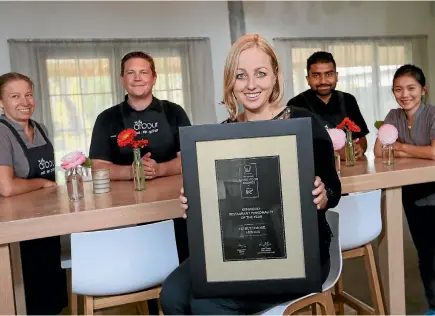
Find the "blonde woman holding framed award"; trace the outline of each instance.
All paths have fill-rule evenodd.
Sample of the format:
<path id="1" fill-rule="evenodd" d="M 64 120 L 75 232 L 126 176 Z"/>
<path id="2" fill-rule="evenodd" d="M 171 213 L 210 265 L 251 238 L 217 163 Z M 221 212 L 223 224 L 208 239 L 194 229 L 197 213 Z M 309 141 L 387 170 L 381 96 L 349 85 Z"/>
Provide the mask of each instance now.
<path id="1" fill-rule="evenodd" d="M 333 146 L 327 133 L 317 118 L 307 110 L 282 105 L 283 77 L 275 50 L 257 34 L 244 36 L 234 43 L 227 58 L 224 73 L 224 102 L 231 116 L 223 124 L 205 125 L 180 129 L 184 189 L 180 197 L 181 207 L 187 211 L 189 202 L 189 215 L 188 222 L 190 258 L 181 264 L 164 282 L 160 298 L 164 314 L 252 314 L 313 291 L 319 291 L 329 272 L 329 247 L 331 235 L 324 211 L 337 205 L 341 195 L 341 184 L 335 169 Z M 238 113 L 238 104 L 243 106 L 244 112 Z"/>

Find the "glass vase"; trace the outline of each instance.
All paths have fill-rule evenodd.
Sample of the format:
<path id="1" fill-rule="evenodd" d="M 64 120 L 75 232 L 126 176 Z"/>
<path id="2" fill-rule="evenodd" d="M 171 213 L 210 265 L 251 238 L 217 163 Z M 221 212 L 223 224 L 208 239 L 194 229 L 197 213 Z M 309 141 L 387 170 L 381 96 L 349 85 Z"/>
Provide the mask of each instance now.
<path id="1" fill-rule="evenodd" d="M 341 158 L 339 153 L 335 151 L 334 150 L 335 164 L 336 170 L 338 175 L 340 175 L 341 165 Z"/>
<path id="2" fill-rule="evenodd" d="M 393 165 L 394 163 L 394 148 L 392 144 L 387 144 L 382 146 L 382 155 L 383 163 L 387 165 Z"/>
<path id="3" fill-rule="evenodd" d="M 355 154 L 353 144 L 352 135 L 352 131 L 346 130 L 346 137 L 345 150 L 345 154 L 346 166 L 349 167 L 354 166 L 355 164 Z"/>
<path id="4" fill-rule="evenodd" d="M 67 186 L 68 196 L 71 201 L 76 201 L 82 199 L 84 196 L 84 192 L 83 179 L 79 172 L 77 168 L 72 168 L 68 171 L 67 180 L 66 178 Z"/>
<path id="5" fill-rule="evenodd" d="M 145 176 L 143 162 L 142 164 L 140 153 L 140 148 L 133 148 L 134 160 L 132 165 L 133 171 L 134 187 L 136 191 L 141 191 L 145 190 Z"/>

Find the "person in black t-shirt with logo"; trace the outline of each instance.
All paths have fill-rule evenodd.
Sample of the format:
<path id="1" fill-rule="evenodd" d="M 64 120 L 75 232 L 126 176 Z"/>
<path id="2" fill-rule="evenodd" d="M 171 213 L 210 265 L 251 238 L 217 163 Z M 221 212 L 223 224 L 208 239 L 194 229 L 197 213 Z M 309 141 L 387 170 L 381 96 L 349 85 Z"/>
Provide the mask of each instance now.
<path id="1" fill-rule="evenodd" d="M 307 81 L 310 88 L 291 99 L 286 105 L 290 107 L 293 106 L 305 108 L 317 115 L 322 122 L 325 128 L 335 128 L 347 116 L 361 128 L 360 132 L 352 134 L 354 145 L 356 158 L 362 157 L 367 149 L 367 140 L 365 136 L 369 133 L 366 123 L 361 113 L 357 102 L 354 96 L 348 93 L 335 90 L 338 79 L 338 74 L 336 71 L 336 63 L 331 53 L 321 51 L 315 53 L 308 58 L 307 63 Z M 344 147 L 340 153 L 343 160 L 345 159 Z"/>
<path id="2" fill-rule="evenodd" d="M 182 126 L 190 126 L 191 124 L 187 115 L 181 106 L 166 100 L 160 100 L 153 96 L 152 89 L 157 79 L 154 60 L 151 56 L 143 52 L 132 52 L 124 56 L 121 63 L 121 82 L 127 94 L 124 101 L 107 109 L 98 115 L 93 130 L 89 154 L 96 168 L 109 168 L 111 180 L 129 180 L 133 179 L 132 167 L 133 155 L 131 147 L 119 147 L 117 143 L 117 135 L 126 128 L 133 128 L 137 133 L 136 139 L 148 139 L 148 145 L 141 149 L 142 160 L 145 168 L 146 179 L 181 174 L 181 165 L 178 128 Z"/>
<path id="3" fill-rule="evenodd" d="M 131 52 L 124 56 L 121 62 L 121 82 L 127 94 L 124 101 L 107 109 L 98 115 L 93 130 L 89 155 L 92 160 L 94 169 L 109 168 L 111 180 L 133 180 L 132 165 L 134 159 L 132 147 L 119 147 L 117 143 L 117 135 L 126 128 L 133 128 L 137 133 L 136 139 L 148 139 L 148 145 L 141 149 L 142 161 L 144 165 L 146 179 L 181 174 L 181 163 L 178 127 L 183 126 L 191 126 L 190 120 L 181 106 L 166 100 L 160 100 L 153 96 L 152 90 L 157 78 L 154 61 L 151 56 L 143 52 Z M 188 257 L 187 232 L 185 220 L 181 219 L 174 219 L 177 241 L 177 245 L 180 262 Z"/>

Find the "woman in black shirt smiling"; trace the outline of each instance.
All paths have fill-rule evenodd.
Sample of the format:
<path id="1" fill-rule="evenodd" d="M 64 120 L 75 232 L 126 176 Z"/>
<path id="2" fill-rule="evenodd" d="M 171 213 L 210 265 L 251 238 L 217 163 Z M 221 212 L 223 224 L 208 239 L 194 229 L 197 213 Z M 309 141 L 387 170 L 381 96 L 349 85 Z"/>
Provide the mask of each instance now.
<path id="1" fill-rule="evenodd" d="M 329 273 L 329 249 L 331 234 L 325 215 L 325 211 L 337 205 L 341 195 L 341 184 L 335 169 L 334 156 L 332 144 L 326 131 L 315 115 L 305 109 L 287 107 L 281 103 L 283 92 L 283 80 L 277 56 L 272 47 L 263 39 L 257 35 L 245 35 L 233 45 L 227 58 L 224 73 L 224 102 L 228 109 L 230 118 L 222 123 L 233 123 L 251 121 L 308 117 L 312 118 L 312 127 L 315 173 L 313 196 L 313 202 L 319 211 L 318 217 L 320 248 L 320 256 L 322 268 L 322 281 L 326 279 Z M 257 313 L 280 303 L 294 299 L 286 296 L 230 298 L 196 298 L 192 296 L 189 260 L 185 260 L 164 282 L 160 298 L 164 314 L 212 314 L 219 315 Z M 187 211 L 187 201 L 182 192 L 180 199 L 182 208 Z M 244 108 L 243 113 L 238 113 L 238 104 L 242 104 Z"/>

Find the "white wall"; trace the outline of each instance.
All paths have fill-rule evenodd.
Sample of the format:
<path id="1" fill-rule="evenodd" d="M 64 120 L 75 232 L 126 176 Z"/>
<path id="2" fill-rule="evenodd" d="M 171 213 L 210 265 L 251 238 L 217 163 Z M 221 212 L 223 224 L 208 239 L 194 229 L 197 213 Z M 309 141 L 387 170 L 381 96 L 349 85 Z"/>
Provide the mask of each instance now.
<path id="1" fill-rule="evenodd" d="M 161 37 L 210 37 L 211 43 L 216 105 L 222 97 L 223 68 L 226 56 L 231 45 L 226 1 L 209 1 L 111 2 L 83 2 L 79 1 L 63 2 L 0 2 L 0 74 L 10 70 L 9 54 L 7 43 L 7 38 L 138 38 Z M 274 37 L 324 37 L 359 36 L 428 35 L 430 92 L 431 100 L 435 100 L 435 60 L 430 56 L 435 56 L 435 5 L 428 2 L 372 2 L 340 1 L 300 2 L 286 1 L 244 2 L 247 33 L 258 32 L 271 42 Z M 226 109 L 222 106 L 217 106 L 218 122 L 227 117 Z"/>
<path id="2" fill-rule="evenodd" d="M 429 88 L 431 101 L 435 102 L 435 52 L 435 3 L 415 1 L 410 2 L 394 1 L 382 2 L 374 1 L 340 1 L 334 2 L 324 1 L 314 2 L 310 1 L 302 2 L 285 1 L 287 2 L 244 2 L 246 26 L 246 33 L 259 33 L 272 43 L 274 37 L 292 37 L 296 38 L 307 37 L 393 36 L 428 35 L 429 74 L 425 73 L 429 78 Z"/>
<path id="3" fill-rule="evenodd" d="M 229 27 L 227 5 L 226 1 L 206 2 L 167 1 L 155 2 L 85 2 L 76 1 L 72 2 L 0 2 L 0 73 L 10 72 L 10 63 L 7 39 L 12 38 L 60 38 L 141 38 L 164 37 L 209 37 L 211 42 L 216 104 L 222 99 L 223 69 L 226 56 L 231 45 Z M 228 117 L 224 106 L 217 106 L 218 121 Z"/>

